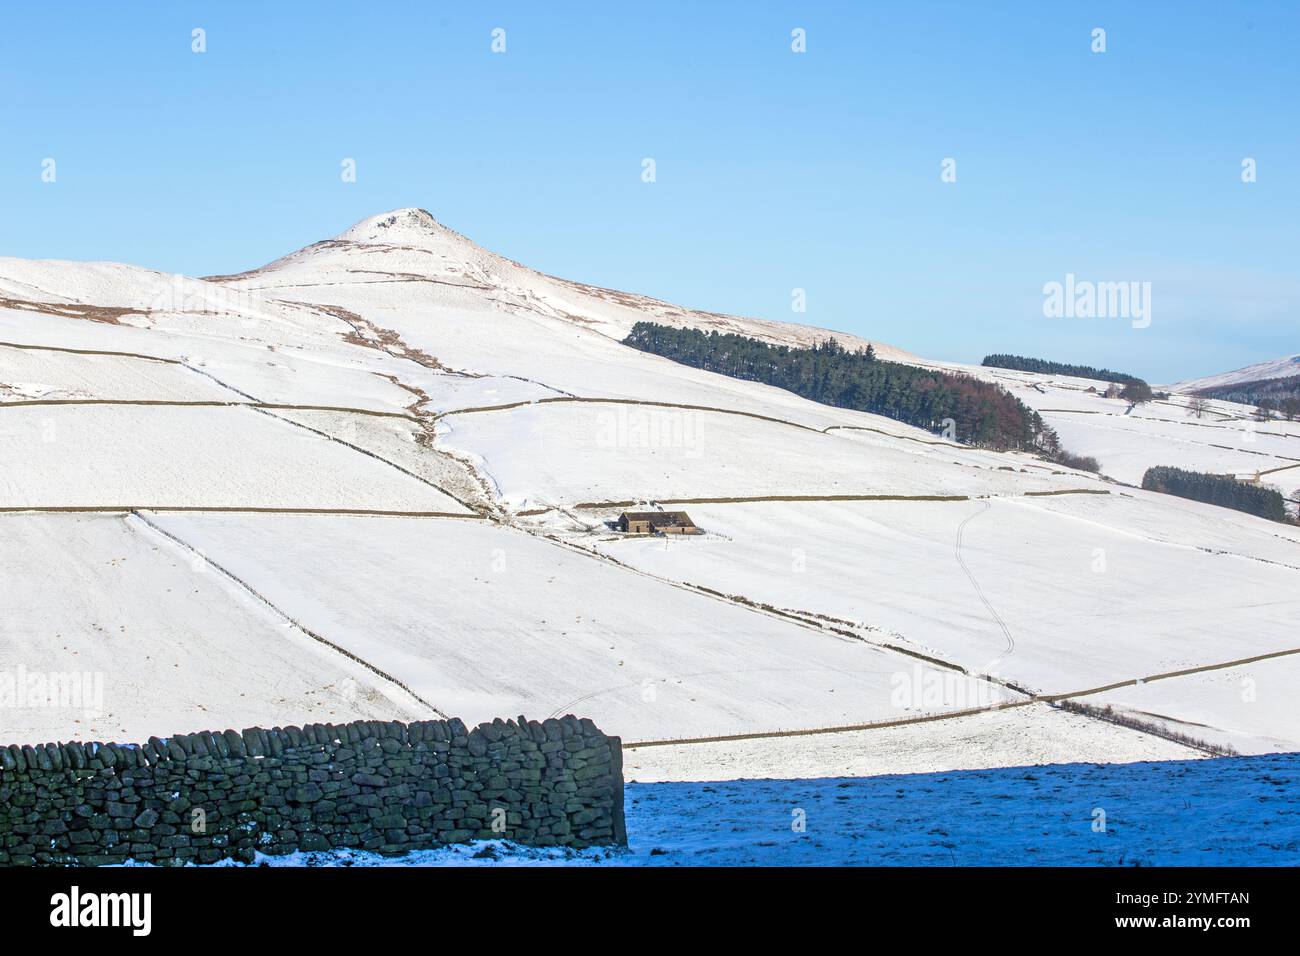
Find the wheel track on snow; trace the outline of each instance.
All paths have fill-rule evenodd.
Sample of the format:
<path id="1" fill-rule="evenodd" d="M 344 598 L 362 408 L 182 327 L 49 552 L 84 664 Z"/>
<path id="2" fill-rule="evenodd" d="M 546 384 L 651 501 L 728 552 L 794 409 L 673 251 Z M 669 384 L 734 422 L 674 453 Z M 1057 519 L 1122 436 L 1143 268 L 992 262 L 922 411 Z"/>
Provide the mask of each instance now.
<path id="1" fill-rule="evenodd" d="M 1007 644 L 1004 654 L 1013 653 L 1015 648 L 1014 638 L 1004 620 L 991 603 L 962 555 L 964 533 L 967 526 L 973 519 L 987 512 L 992 504 L 986 499 L 982 501 L 983 507 L 965 518 L 957 528 L 954 552 L 958 563 L 982 603 L 1001 630 L 1006 640 Z"/>

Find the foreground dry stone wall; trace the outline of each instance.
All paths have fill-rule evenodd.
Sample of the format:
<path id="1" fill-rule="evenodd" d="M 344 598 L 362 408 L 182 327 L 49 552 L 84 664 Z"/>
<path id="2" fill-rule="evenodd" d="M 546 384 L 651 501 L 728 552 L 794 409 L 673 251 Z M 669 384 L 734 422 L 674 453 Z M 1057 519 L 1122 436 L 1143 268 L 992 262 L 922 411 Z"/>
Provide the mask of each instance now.
<path id="1" fill-rule="evenodd" d="M 0 865 L 64 864 L 101 865 L 131 859 L 165 864 L 254 858 L 256 852 L 279 854 L 347 847 L 389 855 L 477 839 L 507 839 L 530 845 L 579 847 L 625 843 L 621 740 L 605 735 L 589 720 L 569 716 L 561 719 L 492 721 L 470 730 L 458 719 L 409 723 L 368 721 L 181 735 L 137 745 L 74 743 L 0 747 Z"/>

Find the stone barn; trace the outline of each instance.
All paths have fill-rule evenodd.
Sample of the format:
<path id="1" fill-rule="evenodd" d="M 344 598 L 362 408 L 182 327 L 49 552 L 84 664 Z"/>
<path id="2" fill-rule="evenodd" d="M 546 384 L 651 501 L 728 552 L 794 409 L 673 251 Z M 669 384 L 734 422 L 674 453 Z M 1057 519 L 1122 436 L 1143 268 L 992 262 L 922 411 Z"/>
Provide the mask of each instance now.
<path id="1" fill-rule="evenodd" d="M 698 534 L 702 533 L 687 514 L 681 511 L 656 511 L 652 512 L 623 512 L 618 519 L 618 527 L 621 532 L 636 534 Z"/>

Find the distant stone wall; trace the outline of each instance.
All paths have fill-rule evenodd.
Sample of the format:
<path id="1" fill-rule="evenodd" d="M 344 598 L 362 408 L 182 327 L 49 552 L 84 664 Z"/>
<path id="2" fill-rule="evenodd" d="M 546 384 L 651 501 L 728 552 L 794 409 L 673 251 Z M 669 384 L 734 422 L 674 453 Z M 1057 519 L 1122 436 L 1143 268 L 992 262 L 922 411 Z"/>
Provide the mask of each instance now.
<path id="1" fill-rule="evenodd" d="M 254 858 L 255 851 L 273 854 L 347 847 L 389 855 L 477 839 L 507 839 L 530 845 L 578 847 L 625 843 L 621 741 L 603 734 L 590 720 L 569 716 L 562 719 L 494 721 L 469 730 L 462 721 L 373 722 L 200 733 L 151 740 L 142 745 L 75 743 L 0 747 L 0 865 L 63 864 L 99 865 L 132 859 L 166 864 Z"/>

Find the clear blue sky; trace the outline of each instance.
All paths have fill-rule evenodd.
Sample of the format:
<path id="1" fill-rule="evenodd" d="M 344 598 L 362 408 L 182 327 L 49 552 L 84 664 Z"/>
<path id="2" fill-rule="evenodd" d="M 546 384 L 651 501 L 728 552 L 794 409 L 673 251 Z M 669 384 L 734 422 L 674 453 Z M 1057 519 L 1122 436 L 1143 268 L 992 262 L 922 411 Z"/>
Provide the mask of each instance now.
<path id="1" fill-rule="evenodd" d="M 1112 366 L 1165 382 L 1300 351 L 1300 3 L 724 3 L 158 2 L 6 5 L 0 41 L 0 255 L 116 260 L 198 275 L 246 270 L 390 207 L 420 206 L 485 246 L 547 272 L 705 308 L 844 328 L 937 358 L 975 360 L 994 350 Z M 1043 317 L 1043 284 L 1070 273 L 1089 280 L 1152 282 L 1153 324 Z M 791 314 L 792 288 L 807 289 L 807 313 Z M 1257 159 L 1258 182 L 1241 183 L 1242 158 Z M 807 53 L 790 52 L 792 28 L 807 30 Z M 939 181 L 944 157 L 957 159 L 957 183 Z M 191 53 L 192 28 L 207 30 L 207 53 Z M 1107 52 L 1091 53 L 1092 28 L 1107 29 Z M 506 29 L 506 54 L 490 52 L 492 28 Z M 343 158 L 356 158 L 358 182 L 340 181 Z M 642 158 L 657 160 L 657 182 L 641 182 Z M 57 160 L 57 182 L 41 183 L 41 161 Z"/>

